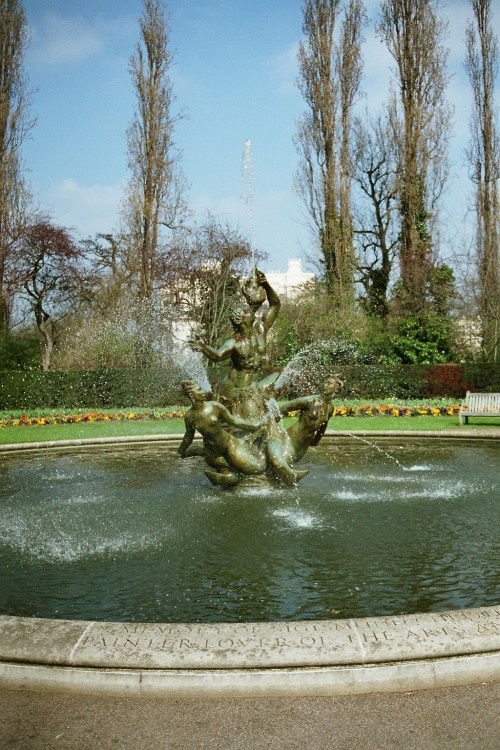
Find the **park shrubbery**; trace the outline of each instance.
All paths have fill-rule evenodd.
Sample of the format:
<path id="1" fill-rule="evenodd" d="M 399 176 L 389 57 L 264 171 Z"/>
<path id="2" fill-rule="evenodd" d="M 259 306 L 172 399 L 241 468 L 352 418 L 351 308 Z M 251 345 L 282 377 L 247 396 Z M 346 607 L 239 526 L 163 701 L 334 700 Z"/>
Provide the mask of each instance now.
<path id="1" fill-rule="evenodd" d="M 26 370 L 6 371 L 0 372 L 0 410 L 24 410 L 42 408 L 58 409 L 93 408 L 122 408 L 132 406 L 163 407 L 184 402 L 177 380 L 167 368 L 146 368 L 141 370 L 136 369 L 83 371 L 54 371 Z M 491 392 L 500 391 L 500 365 L 487 364 L 425 365 L 386 365 L 357 363 L 348 365 L 336 365 L 334 369 L 344 379 L 344 387 L 339 396 L 345 398 L 373 400 L 402 399 L 462 398 L 467 390 Z M 308 384 L 309 393 L 315 392 L 322 384 L 323 374 Z M 293 378 L 282 395 L 292 396 L 304 393 L 294 394 L 298 384 Z"/>
<path id="2" fill-rule="evenodd" d="M 345 383 L 340 395 L 345 398 L 378 399 L 395 398 L 400 399 L 447 398 L 462 398 L 467 390 L 486 391 L 500 391 L 500 365 L 477 363 L 449 364 L 406 364 L 394 362 L 381 362 L 362 350 L 355 342 L 338 339 L 315 342 L 305 347 L 289 361 L 278 381 L 279 386 L 283 380 L 282 394 L 294 399 L 302 394 L 320 392 L 327 375 L 337 372 Z"/>
<path id="3" fill-rule="evenodd" d="M 130 406 L 166 406 L 173 403 L 179 403 L 179 389 L 173 386 L 171 372 L 165 369 L 147 369 L 140 370 L 53 371 L 45 372 L 39 370 L 11 371 L 0 373 L 0 409 L 72 408 L 120 408 Z"/>
<path id="4" fill-rule="evenodd" d="M 405 399 L 462 398 L 468 390 L 474 391 L 497 392 L 500 388 L 500 365 L 472 363 L 474 364 L 420 365 L 353 365 L 336 368 L 344 379 L 344 396 L 353 398 L 382 399 L 392 398 Z"/>

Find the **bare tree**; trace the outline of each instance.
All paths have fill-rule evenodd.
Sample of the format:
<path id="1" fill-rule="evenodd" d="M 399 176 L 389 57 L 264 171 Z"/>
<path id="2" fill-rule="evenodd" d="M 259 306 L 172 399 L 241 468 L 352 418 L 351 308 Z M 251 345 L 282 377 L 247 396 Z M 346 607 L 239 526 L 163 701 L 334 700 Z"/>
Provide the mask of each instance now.
<path id="1" fill-rule="evenodd" d="M 437 206 L 447 175 L 447 149 L 452 111 L 444 98 L 448 79 L 446 72 L 448 52 L 443 45 L 447 24 L 438 16 L 439 0 L 383 0 L 378 32 L 386 44 L 396 64 L 395 85 L 390 106 L 391 130 L 398 155 L 400 230 L 399 262 L 401 275 L 399 300 L 402 310 L 411 313 L 421 313 L 426 307 L 427 274 L 432 265 L 436 252 L 432 230 L 437 214 Z"/>
<path id="2" fill-rule="evenodd" d="M 398 225 L 395 218 L 397 199 L 395 154 L 386 119 L 381 116 L 371 119 L 367 112 L 364 117 L 357 118 L 355 127 L 356 137 L 353 144 L 352 161 L 353 178 L 358 189 L 358 198 L 354 212 L 354 234 L 358 252 L 358 277 L 366 292 L 362 300 L 368 314 L 377 317 L 386 318 L 389 311 L 389 287 L 398 245 Z"/>
<path id="3" fill-rule="evenodd" d="M 125 297 L 130 302 L 134 295 L 134 266 L 129 256 L 130 247 L 128 239 L 122 235 L 104 234 L 99 234 L 94 238 L 85 239 L 81 244 L 82 253 L 88 267 L 87 282 L 83 290 L 84 300 L 94 312 L 104 315 L 113 313 Z"/>
<path id="4" fill-rule="evenodd" d="M 172 56 L 169 50 L 169 28 L 167 23 L 165 5 L 159 0 L 144 0 L 143 14 L 140 20 L 141 41 L 130 61 L 130 70 L 137 101 L 135 116 L 128 131 L 128 158 L 131 175 L 125 207 L 125 220 L 130 232 L 132 251 L 135 256 L 139 297 L 150 298 L 153 290 L 157 271 L 158 257 L 162 250 L 161 228 L 174 228 L 182 206 L 182 179 L 179 169 L 179 158 L 173 139 L 174 125 L 177 118 L 172 114 L 173 88 L 169 73 L 172 65 Z"/>
<path id="5" fill-rule="evenodd" d="M 298 56 L 299 66 L 298 86 L 307 105 L 307 111 L 299 122 L 296 144 L 300 159 L 296 180 L 296 189 L 304 202 L 320 251 L 320 256 L 327 286 L 339 307 L 350 308 L 354 301 L 354 271 L 355 263 L 352 236 L 352 224 L 350 200 L 351 180 L 349 153 L 352 125 L 352 111 L 359 89 L 362 69 L 361 49 L 364 8 L 362 0 L 305 0 L 303 6 L 303 27 L 304 39 L 300 44 Z"/>
<path id="6" fill-rule="evenodd" d="M 210 346 L 217 345 L 226 333 L 230 331 L 229 316 L 236 298 L 241 302 L 239 291 L 239 280 L 248 269 L 254 255 L 257 262 L 263 258 L 261 254 L 252 250 L 248 242 L 234 228 L 209 214 L 203 223 L 180 232 L 166 259 L 167 263 L 163 274 L 165 285 L 162 295 L 171 315 L 185 321 L 196 322 L 199 333 Z"/>
<path id="7" fill-rule="evenodd" d="M 28 198 L 28 190 L 22 175 L 21 147 L 34 122 L 28 118 L 29 100 L 30 96 L 26 89 L 26 82 L 23 68 L 24 54 L 27 42 L 27 23 L 23 8 L 19 0 L 0 0 L 0 330 L 8 329 L 10 320 L 11 300 L 9 277 L 9 257 L 16 240 L 19 229 L 22 224 Z"/>
<path id="8" fill-rule="evenodd" d="M 69 316 L 74 313 L 80 297 L 80 252 L 69 231 L 65 228 L 54 225 L 47 217 L 37 217 L 34 221 L 24 227 L 16 246 L 16 273 L 20 297 L 27 303 L 43 342 L 42 361 L 43 370 L 49 370 L 54 348 L 57 344 Z"/>
<path id="9" fill-rule="evenodd" d="M 500 211 L 498 191 L 498 182 L 500 175 L 500 142 L 494 105 L 495 78 L 498 72 L 498 42 L 493 32 L 491 14 L 491 0 L 471 0 L 474 20 L 469 22 L 466 31 L 466 69 L 472 86 L 473 108 L 471 123 L 471 143 L 468 153 L 471 170 L 471 178 L 475 186 L 476 244 L 476 262 L 478 289 L 478 307 L 481 323 L 483 352 L 488 361 L 497 362 L 499 357 L 500 327 L 500 288 L 499 233 Z"/>

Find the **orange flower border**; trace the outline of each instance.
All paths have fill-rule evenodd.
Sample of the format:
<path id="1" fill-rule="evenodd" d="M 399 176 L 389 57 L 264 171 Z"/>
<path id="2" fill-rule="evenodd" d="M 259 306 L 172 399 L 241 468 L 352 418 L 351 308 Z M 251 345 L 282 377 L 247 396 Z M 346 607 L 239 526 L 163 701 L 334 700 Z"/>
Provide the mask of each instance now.
<path id="1" fill-rule="evenodd" d="M 156 412 L 149 411 L 139 412 L 112 412 L 92 411 L 80 414 L 67 414 L 63 413 L 54 415 L 30 417 L 26 414 L 16 417 L 8 416 L 0 419 L 0 429 L 12 426 L 38 426 L 55 424 L 137 421 L 159 421 L 184 418 L 186 412 L 185 408 L 179 410 Z M 434 406 L 396 406 L 388 404 L 377 405 L 367 404 L 365 405 L 343 405 L 334 407 L 333 416 L 338 417 L 368 417 L 381 416 L 404 417 L 432 416 L 433 417 L 459 415 L 460 405 Z M 298 412 L 291 411 L 288 416 L 297 416 Z"/>
<path id="2" fill-rule="evenodd" d="M 432 406 L 404 406 L 382 405 L 373 405 L 369 404 L 364 406 L 347 406 L 335 407 L 334 412 L 334 416 L 383 416 L 406 417 L 431 416 L 435 417 L 440 416 L 454 416 L 459 414 L 460 410 L 460 405 Z"/>
<path id="3" fill-rule="evenodd" d="M 10 426 L 27 426 L 55 424 L 89 423 L 102 422 L 140 421 L 145 420 L 165 420 L 175 418 L 183 418 L 185 414 L 185 410 L 158 413 L 154 412 L 142 412 L 138 413 L 134 412 L 105 412 L 95 411 L 79 414 L 78 413 L 68 414 L 63 413 L 54 415 L 30 417 L 23 413 L 20 418 L 8 417 L 0 418 L 0 428 L 4 428 Z"/>

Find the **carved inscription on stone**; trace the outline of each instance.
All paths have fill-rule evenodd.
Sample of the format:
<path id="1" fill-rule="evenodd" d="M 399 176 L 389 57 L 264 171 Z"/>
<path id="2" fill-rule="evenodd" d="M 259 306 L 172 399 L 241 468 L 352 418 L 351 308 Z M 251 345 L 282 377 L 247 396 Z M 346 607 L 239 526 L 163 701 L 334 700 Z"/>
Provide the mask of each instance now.
<path id="1" fill-rule="evenodd" d="M 446 655 L 453 652 L 473 651 L 472 644 L 485 643 L 483 650 L 488 650 L 489 644 L 500 640 L 500 610 L 490 608 L 482 610 L 469 610 L 408 616 L 351 620 L 300 622 L 220 624 L 162 624 L 94 623 L 89 626 L 74 650 L 75 663 L 88 659 L 90 653 L 103 659 L 111 658 L 111 662 L 129 659 L 175 668 L 187 665 L 224 664 L 243 660 L 247 663 L 264 663 L 267 659 L 276 664 L 313 663 L 344 663 L 395 658 L 404 652 L 405 658 Z"/>

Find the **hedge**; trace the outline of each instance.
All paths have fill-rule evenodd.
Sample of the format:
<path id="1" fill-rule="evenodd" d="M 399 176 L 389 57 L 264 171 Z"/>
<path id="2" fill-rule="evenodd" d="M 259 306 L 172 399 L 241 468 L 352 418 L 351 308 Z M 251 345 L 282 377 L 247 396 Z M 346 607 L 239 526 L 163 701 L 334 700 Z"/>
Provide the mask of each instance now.
<path id="1" fill-rule="evenodd" d="M 0 373 L 0 409 L 71 408 L 121 408 L 129 406 L 167 406 L 173 403 L 179 403 L 179 389 L 173 385 L 171 373 L 165 369 L 149 370 L 128 370 L 75 371 L 54 371 L 44 372 L 36 370 L 18 371 L 5 371 Z"/>
<path id="2" fill-rule="evenodd" d="M 376 399 L 384 399 L 390 397 L 398 399 L 463 398 L 467 390 L 479 392 L 500 392 L 500 365 L 471 363 L 466 364 L 410 365 L 356 365 L 339 367 L 338 371 L 343 376 L 345 385 L 343 395 L 357 398 Z"/>
<path id="3" fill-rule="evenodd" d="M 163 369 L 79 371 L 57 371 L 21 370 L 0 372 L 0 410 L 17 410 L 43 408 L 119 408 L 135 406 L 162 407 L 185 402 L 180 389 L 180 379 L 169 370 Z M 485 364 L 427 365 L 356 365 L 334 367 L 344 380 L 344 389 L 338 396 L 370 400 L 391 399 L 462 398 L 468 390 L 483 392 L 500 392 L 500 365 Z M 290 383 L 285 396 L 302 395 L 294 392 L 294 384 Z M 308 385 L 311 393 L 320 389 L 321 381 Z"/>

